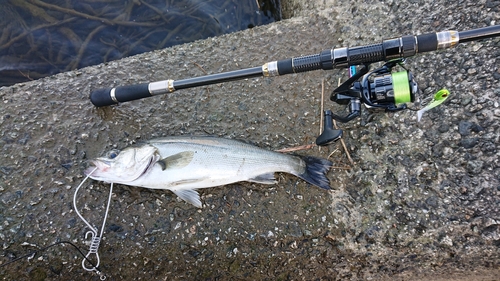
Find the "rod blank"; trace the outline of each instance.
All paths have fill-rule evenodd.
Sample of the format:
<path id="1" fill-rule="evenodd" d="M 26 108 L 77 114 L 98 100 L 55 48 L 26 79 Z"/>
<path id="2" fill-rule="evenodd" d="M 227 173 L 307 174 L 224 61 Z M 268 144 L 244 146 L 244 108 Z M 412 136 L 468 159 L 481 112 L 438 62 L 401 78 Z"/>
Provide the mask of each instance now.
<path id="1" fill-rule="evenodd" d="M 269 62 L 260 67 L 256 67 L 180 80 L 165 80 L 156 82 L 110 88 L 100 89 L 91 92 L 90 97 L 91 102 L 97 107 L 106 106 L 172 92 L 177 90 L 243 79 L 263 76 L 267 77 L 318 70 L 329 70 L 335 68 L 344 68 L 354 65 L 358 65 L 409 57 L 413 56 L 418 53 L 428 52 L 451 47 L 461 43 L 500 36 L 500 25 L 492 26 L 459 32 L 455 31 L 445 31 L 414 36 L 410 35 L 392 39 L 383 40 L 383 43 L 348 48 L 348 47 L 324 50 L 320 53 L 316 54 Z"/>

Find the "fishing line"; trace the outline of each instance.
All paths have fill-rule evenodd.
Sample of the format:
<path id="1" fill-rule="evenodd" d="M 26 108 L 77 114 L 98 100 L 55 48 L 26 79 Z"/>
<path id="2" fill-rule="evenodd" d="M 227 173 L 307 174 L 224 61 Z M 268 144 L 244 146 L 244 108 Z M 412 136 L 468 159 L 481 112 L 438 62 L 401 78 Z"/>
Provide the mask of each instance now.
<path id="1" fill-rule="evenodd" d="M 0 265 L 0 267 L 6 266 L 27 257 L 33 257 L 38 253 L 46 250 L 54 246 L 62 244 L 68 244 L 74 247 L 80 254 L 83 258 L 82 263 L 82 267 L 87 271 L 95 272 L 96 274 L 100 276 L 100 280 L 105 280 L 106 276 L 101 272 L 99 268 L 100 260 L 98 253 L 98 249 L 104 232 L 105 224 L 108 214 L 112 195 L 113 183 L 111 183 L 110 190 L 105 213 L 100 233 L 98 233 L 98 229 L 92 226 L 81 214 L 78 210 L 76 203 L 77 194 L 79 190 L 85 182 L 90 176 L 98 168 L 95 168 L 92 172 L 87 175 L 84 179 L 78 186 L 75 191 L 73 199 L 73 203 L 76 214 L 80 217 L 90 229 L 85 235 L 86 239 L 90 234 L 91 242 L 89 252 L 85 255 L 80 248 L 71 242 L 67 241 L 60 241 L 15 259 L 4 264 Z M 97 262 L 95 264 L 89 257 L 95 253 Z M 87 261 L 92 267 L 88 267 L 86 264 Z"/>
<path id="2" fill-rule="evenodd" d="M 85 259 L 91 264 L 95 266 L 97 268 L 93 262 L 87 258 L 80 248 L 71 242 L 69 241 L 60 241 L 55 243 L 54 243 L 43 248 L 34 251 L 30 253 L 14 259 L 4 264 L 0 265 L 0 267 L 4 267 L 18 261 L 27 257 L 34 257 L 37 253 L 45 251 L 50 248 L 61 244 L 68 244 L 74 247 L 83 257 Z"/>

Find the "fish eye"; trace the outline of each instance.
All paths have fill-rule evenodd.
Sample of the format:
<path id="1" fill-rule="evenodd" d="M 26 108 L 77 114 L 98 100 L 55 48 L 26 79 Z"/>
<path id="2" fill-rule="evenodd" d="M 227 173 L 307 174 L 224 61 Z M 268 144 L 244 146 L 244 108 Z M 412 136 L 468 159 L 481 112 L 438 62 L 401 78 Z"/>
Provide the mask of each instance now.
<path id="1" fill-rule="evenodd" d="M 119 151 L 117 150 L 113 150 L 109 152 L 107 156 L 109 159 L 113 159 L 117 157 L 119 153 Z"/>

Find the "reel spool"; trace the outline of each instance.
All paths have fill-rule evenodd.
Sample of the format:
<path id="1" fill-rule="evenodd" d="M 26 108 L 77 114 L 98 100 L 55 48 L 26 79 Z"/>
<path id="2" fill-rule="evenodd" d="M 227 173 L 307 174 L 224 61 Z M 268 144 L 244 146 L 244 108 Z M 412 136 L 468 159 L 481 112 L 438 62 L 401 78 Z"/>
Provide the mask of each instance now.
<path id="1" fill-rule="evenodd" d="M 395 72 L 382 68 L 364 76 L 361 82 L 354 85 L 354 88 L 358 87 L 356 90 L 361 92 L 363 101 L 367 107 L 375 107 L 384 108 L 389 111 L 395 111 L 405 109 L 405 103 L 414 101 L 418 88 L 417 84 L 414 80 L 412 73 L 406 70 Z"/>

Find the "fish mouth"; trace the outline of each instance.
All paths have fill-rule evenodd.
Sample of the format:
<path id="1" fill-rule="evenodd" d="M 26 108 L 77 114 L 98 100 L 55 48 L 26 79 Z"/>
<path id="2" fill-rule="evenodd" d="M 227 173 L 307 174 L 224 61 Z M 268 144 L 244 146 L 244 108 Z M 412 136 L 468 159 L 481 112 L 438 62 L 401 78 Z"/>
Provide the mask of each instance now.
<path id="1" fill-rule="evenodd" d="M 104 159 L 95 159 L 90 161 L 92 165 L 88 167 L 88 168 L 84 170 L 84 174 L 89 177 L 96 180 L 110 181 L 117 182 L 121 181 L 122 182 L 127 182 L 136 180 L 146 174 L 154 165 L 159 156 L 153 154 L 149 159 L 147 163 L 144 168 L 137 176 L 130 178 L 125 179 L 123 178 L 115 178 L 114 180 L 110 180 L 106 174 L 111 167 L 111 162 Z"/>
<path id="2" fill-rule="evenodd" d="M 110 165 L 109 161 L 107 161 L 100 159 L 95 159 L 90 161 L 92 165 L 87 168 L 84 172 L 85 175 L 90 177 L 94 179 L 95 175 L 93 176 L 94 173 L 99 171 L 104 172 L 108 169 L 109 169 Z"/>

